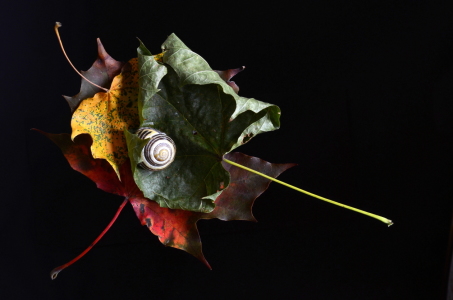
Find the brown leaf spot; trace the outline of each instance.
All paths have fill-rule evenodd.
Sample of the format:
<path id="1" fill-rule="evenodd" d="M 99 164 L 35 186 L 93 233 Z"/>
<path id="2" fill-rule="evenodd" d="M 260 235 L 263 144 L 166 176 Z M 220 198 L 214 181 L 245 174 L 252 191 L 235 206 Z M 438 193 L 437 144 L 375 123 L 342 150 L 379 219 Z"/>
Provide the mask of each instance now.
<path id="1" fill-rule="evenodd" d="M 248 142 L 254 135 L 253 133 L 250 133 L 248 134 L 243 137 L 242 144 L 244 144 Z"/>

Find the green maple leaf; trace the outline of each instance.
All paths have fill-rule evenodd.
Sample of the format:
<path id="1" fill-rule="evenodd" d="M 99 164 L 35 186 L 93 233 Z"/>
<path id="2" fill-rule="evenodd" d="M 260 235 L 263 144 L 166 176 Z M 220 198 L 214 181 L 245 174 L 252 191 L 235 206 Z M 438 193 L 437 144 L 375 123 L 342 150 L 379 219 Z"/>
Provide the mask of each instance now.
<path id="1" fill-rule="evenodd" d="M 147 141 L 139 138 L 134 133 L 126 132 L 134 179 L 146 198 L 156 201 L 163 207 L 203 212 L 211 212 L 215 206 L 214 201 L 228 185 L 230 181 L 230 175 L 222 166 L 222 156 L 248 141 L 257 134 L 278 129 L 279 125 L 280 110 L 277 106 L 249 98 L 240 97 L 208 64 L 202 57 L 189 49 L 189 48 L 173 34 L 161 45 L 164 52 L 163 63 L 157 62 L 142 43 L 138 49 L 139 71 L 139 114 L 141 127 L 152 127 L 164 132 L 174 140 L 177 149 L 175 161 L 167 168 L 161 171 L 150 171 L 136 166 L 141 162 L 140 154 Z"/>

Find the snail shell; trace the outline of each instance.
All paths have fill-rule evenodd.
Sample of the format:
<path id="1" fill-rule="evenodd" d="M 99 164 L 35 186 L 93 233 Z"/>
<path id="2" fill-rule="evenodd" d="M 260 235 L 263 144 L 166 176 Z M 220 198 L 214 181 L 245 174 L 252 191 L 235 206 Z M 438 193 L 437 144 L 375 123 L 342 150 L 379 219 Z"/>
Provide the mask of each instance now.
<path id="1" fill-rule="evenodd" d="M 142 163 L 137 164 L 141 167 L 153 171 L 158 171 L 164 169 L 170 165 L 174 160 L 176 152 L 176 146 L 173 140 L 164 133 L 152 128 L 148 127 L 143 127 L 138 129 L 136 133 L 140 139 L 150 139 L 141 152 Z"/>

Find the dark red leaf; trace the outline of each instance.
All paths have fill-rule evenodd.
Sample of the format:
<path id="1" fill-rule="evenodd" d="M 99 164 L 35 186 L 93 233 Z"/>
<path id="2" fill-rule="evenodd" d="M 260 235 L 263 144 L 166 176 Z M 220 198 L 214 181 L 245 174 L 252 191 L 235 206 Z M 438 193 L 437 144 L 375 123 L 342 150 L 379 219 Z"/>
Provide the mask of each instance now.
<path id="1" fill-rule="evenodd" d="M 210 268 L 209 264 L 204 257 L 200 238 L 196 224 L 198 220 L 217 218 L 223 220 L 243 220 L 256 221 L 252 214 L 252 207 L 256 198 L 268 188 L 270 180 L 223 162 L 226 170 L 230 171 L 231 179 L 230 184 L 216 200 L 216 208 L 210 213 L 203 213 L 181 210 L 170 209 L 161 207 L 155 202 L 144 198 L 134 181 L 132 174 L 129 160 L 120 166 L 121 182 L 118 178 L 114 170 L 106 160 L 93 158 L 90 151 L 92 140 L 90 136 L 85 134 L 77 136 L 73 142 L 68 134 L 52 134 L 37 130 L 46 136 L 59 146 L 72 168 L 83 174 L 95 182 L 98 188 L 110 193 L 121 195 L 128 198 L 141 224 L 147 226 L 152 233 L 156 235 L 164 245 L 180 249 L 190 253 L 204 263 Z M 225 158 L 273 177 L 277 176 L 296 164 L 273 164 L 260 159 L 240 153 L 229 153 Z"/>
<path id="2" fill-rule="evenodd" d="M 223 167 L 230 173 L 231 179 L 230 184 L 226 190 L 216 199 L 216 207 L 213 212 L 206 214 L 208 218 L 216 218 L 227 221 L 234 220 L 239 220 L 256 221 L 252 213 L 252 207 L 255 199 L 263 193 L 268 187 L 271 181 L 261 176 L 223 162 Z M 286 164 L 280 164 L 270 163 L 259 158 L 246 155 L 238 152 L 225 154 L 225 158 L 232 161 L 265 174 L 274 178 L 278 177 L 284 171 L 296 165 L 292 163 Z"/>
<path id="3" fill-rule="evenodd" d="M 112 58 L 105 50 L 99 38 L 97 39 L 98 49 L 98 57 L 89 70 L 81 72 L 86 78 L 96 84 L 106 88 L 110 88 L 111 83 L 114 77 L 120 73 L 124 64 L 123 62 L 119 62 Z M 93 96 L 102 90 L 83 79 L 82 78 L 81 88 L 79 93 L 71 97 L 67 96 L 63 96 L 67 101 L 73 113 L 83 99 L 94 97 Z"/>

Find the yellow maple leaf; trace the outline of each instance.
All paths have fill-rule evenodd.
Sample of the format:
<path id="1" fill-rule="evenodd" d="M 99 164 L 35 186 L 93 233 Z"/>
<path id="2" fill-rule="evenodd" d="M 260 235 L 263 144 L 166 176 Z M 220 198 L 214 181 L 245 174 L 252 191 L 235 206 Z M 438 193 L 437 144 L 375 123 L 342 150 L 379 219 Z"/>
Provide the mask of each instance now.
<path id="1" fill-rule="evenodd" d="M 119 177 L 119 168 L 125 161 L 128 157 L 127 143 L 124 134 L 124 130 L 130 128 L 137 128 L 139 124 L 137 101 L 138 99 L 138 80 L 137 57 L 129 61 L 125 66 L 120 74 L 115 77 L 108 92 L 100 92 L 94 95 L 94 97 L 83 100 L 73 115 L 71 122 L 72 132 L 71 136 L 72 140 L 78 135 L 86 133 L 92 137 L 93 143 L 91 147 L 91 151 L 94 158 L 105 159 L 109 162 Z"/>

